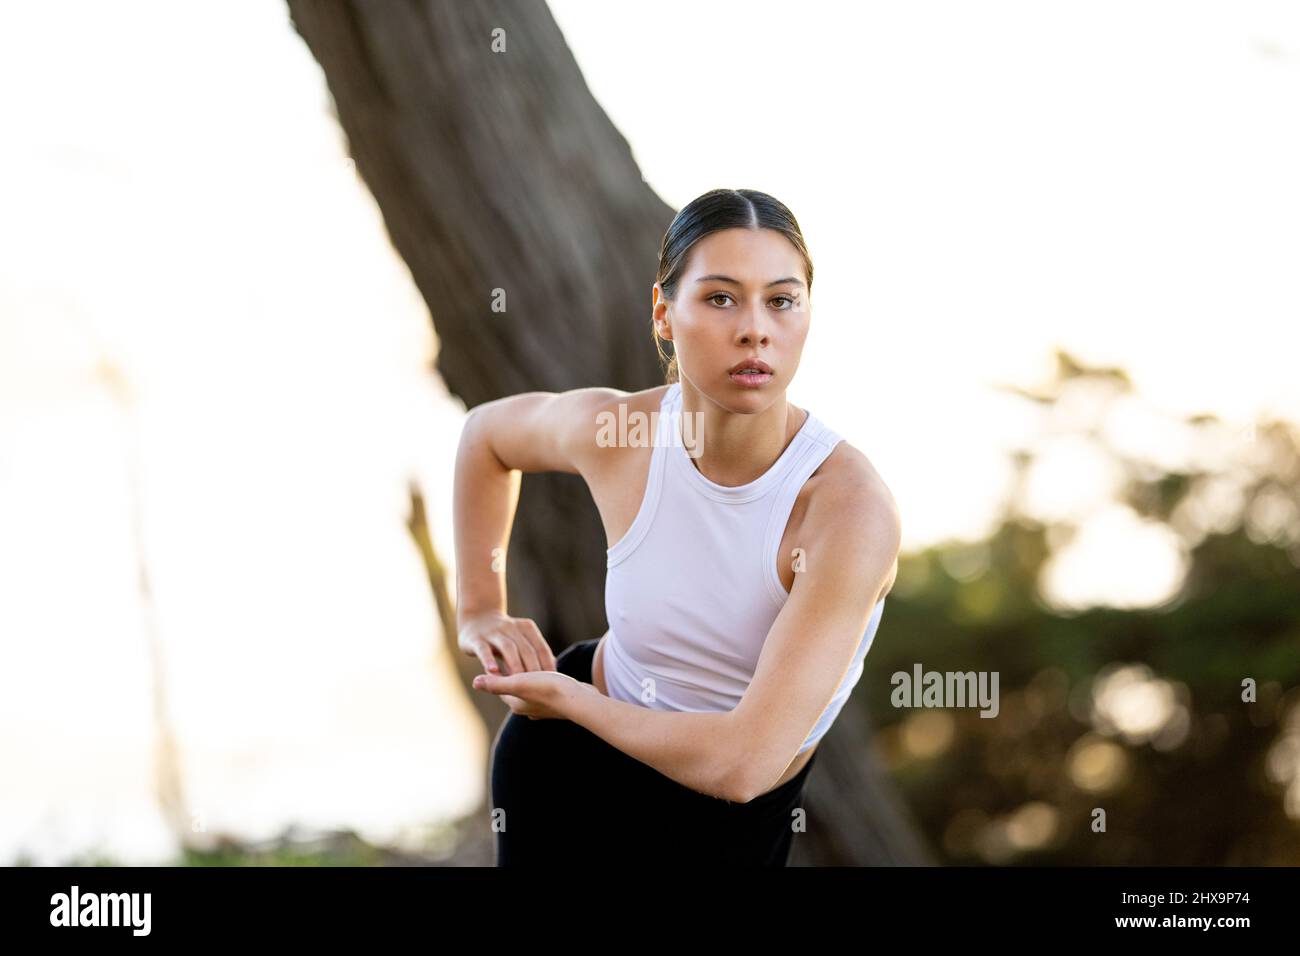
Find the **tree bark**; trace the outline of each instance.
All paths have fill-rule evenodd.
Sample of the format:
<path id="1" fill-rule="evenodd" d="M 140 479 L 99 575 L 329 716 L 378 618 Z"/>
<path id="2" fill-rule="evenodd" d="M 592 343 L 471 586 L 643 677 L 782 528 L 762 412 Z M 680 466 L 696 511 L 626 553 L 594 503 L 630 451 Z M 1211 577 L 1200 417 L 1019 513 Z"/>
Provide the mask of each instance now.
<path id="1" fill-rule="evenodd" d="M 435 368 L 468 409 L 505 395 L 607 385 L 631 391 L 663 384 L 648 313 L 661 239 L 674 213 L 643 181 L 628 144 L 594 99 L 544 2 L 417 0 L 370 3 L 359 0 L 287 0 L 293 24 L 321 66 L 359 174 L 375 197 L 392 240 L 429 307 L 440 343 Z M 598 514 L 581 477 L 563 474 L 524 475 L 506 566 L 510 614 L 534 618 L 555 651 L 605 631 L 603 588 L 606 540 Z M 851 701 L 826 739 L 809 783 L 810 830 L 819 849 L 808 862 L 921 862 L 919 843 L 888 793 L 887 777 L 866 748 L 867 722 Z"/>

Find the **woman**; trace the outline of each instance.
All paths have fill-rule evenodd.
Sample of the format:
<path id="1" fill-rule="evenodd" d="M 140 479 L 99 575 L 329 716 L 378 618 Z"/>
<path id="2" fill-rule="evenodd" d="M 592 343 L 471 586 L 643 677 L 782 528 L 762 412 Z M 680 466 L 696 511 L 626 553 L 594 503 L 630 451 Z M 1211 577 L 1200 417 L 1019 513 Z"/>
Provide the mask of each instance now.
<path id="1" fill-rule="evenodd" d="M 604 387 L 520 394 L 484 404 L 469 414 L 458 451 L 455 494 L 459 647 L 484 665 L 473 686 L 503 698 L 511 710 L 492 747 L 491 790 L 498 865 L 618 861 L 785 866 L 794 832 L 803 830 L 802 794 L 818 745 L 859 677 L 897 569 L 900 529 L 896 502 L 867 458 L 806 411 L 785 400 L 809 329 L 812 265 L 797 222 L 785 205 L 759 191 L 715 189 L 680 210 L 664 237 L 651 305 L 655 338 L 675 344 L 666 385 L 630 394 Z M 609 540 L 606 588 L 607 633 L 569 648 L 556 660 L 533 621 L 506 615 L 502 560 L 517 497 L 516 472 L 557 471 L 580 474 L 589 486 Z"/>

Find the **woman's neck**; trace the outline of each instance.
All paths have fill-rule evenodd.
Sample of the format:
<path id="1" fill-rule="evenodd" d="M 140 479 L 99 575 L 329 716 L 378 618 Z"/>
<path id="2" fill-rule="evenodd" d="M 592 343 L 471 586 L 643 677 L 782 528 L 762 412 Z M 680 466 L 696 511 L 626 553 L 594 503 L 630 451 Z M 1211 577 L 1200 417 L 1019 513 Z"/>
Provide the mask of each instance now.
<path id="1" fill-rule="evenodd" d="M 752 414 L 733 412 L 718 405 L 683 384 L 681 439 L 697 470 L 708 479 L 720 485 L 734 487 L 746 484 L 758 478 L 771 468 L 802 427 L 809 413 L 789 403 L 783 394 L 766 409 Z"/>

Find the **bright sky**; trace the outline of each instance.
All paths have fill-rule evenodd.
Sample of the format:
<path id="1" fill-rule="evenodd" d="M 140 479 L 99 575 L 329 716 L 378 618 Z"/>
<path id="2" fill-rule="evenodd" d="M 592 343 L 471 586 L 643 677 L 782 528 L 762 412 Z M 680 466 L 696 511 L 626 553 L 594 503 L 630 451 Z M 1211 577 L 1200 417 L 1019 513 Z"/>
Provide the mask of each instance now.
<path id="1" fill-rule="evenodd" d="M 166 854 L 173 842 L 150 801 L 150 675 L 131 524 L 135 488 L 189 801 L 206 826 L 265 837 L 287 821 L 355 826 L 379 840 L 407 835 L 478 797 L 481 745 L 439 645 L 422 569 L 403 527 L 407 475 L 423 481 L 443 558 L 451 562 L 450 475 L 461 407 L 424 373 L 433 341 L 428 315 L 347 158 L 319 70 L 279 4 L 249 1 L 202 8 L 155 1 L 124 6 L 62 2 L 7 7 L 0 19 L 0 155 L 0 588 L 0 863 L 24 848 L 48 859 L 93 845 L 135 858 Z M 1024 442 L 1034 421 L 987 389 L 994 382 L 1030 384 L 1049 371 L 1053 347 L 1130 370 L 1148 407 L 1172 414 L 1212 411 L 1239 423 L 1268 412 L 1300 419 L 1300 376 L 1294 375 L 1300 251 L 1300 8 L 1286 3 L 901 4 L 660 2 L 651 7 L 561 0 L 550 4 L 595 95 L 630 142 L 647 181 L 674 207 L 717 185 L 758 187 L 788 203 L 802 224 L 816 264 L 813 331 L 791 395 L 872 457 L 901 504 L 907 546 L 982 534 L 1007 480 L 1004 448 Z M 1177 545 L 1097 501 L 1095 520 L 1050 586 L 1129 603 L 1156 600 L 1178 581 Z M 1078 515 L 1096 496 L 1087 451 L 1072 447 L 1043 507 Z M 106 385 L 105 362 L 127 386 L 126 398 Z"/>

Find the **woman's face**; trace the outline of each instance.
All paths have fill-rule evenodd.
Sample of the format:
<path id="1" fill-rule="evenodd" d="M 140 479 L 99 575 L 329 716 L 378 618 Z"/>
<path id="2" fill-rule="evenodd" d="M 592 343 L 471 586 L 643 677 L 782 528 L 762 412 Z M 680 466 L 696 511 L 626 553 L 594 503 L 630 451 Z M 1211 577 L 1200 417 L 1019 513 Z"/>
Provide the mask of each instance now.
<path id="1" fill-rule="evenodd" d="M 732 228 L 713 232 L 692 246 L 674 301 L 664 300 L 659 283 L 653 286 L 653 318 L 662 338 L 673 341 L 680 377 L 719 404 L 736 411 L 757 411 L 783 394 L 797 368 L 811 317 L 803 259 L 783 234 L 771 229 Z M 752 359 L 759 359 L 772 369 L 769 376 L 737 376 L 730 370 Z"/>

